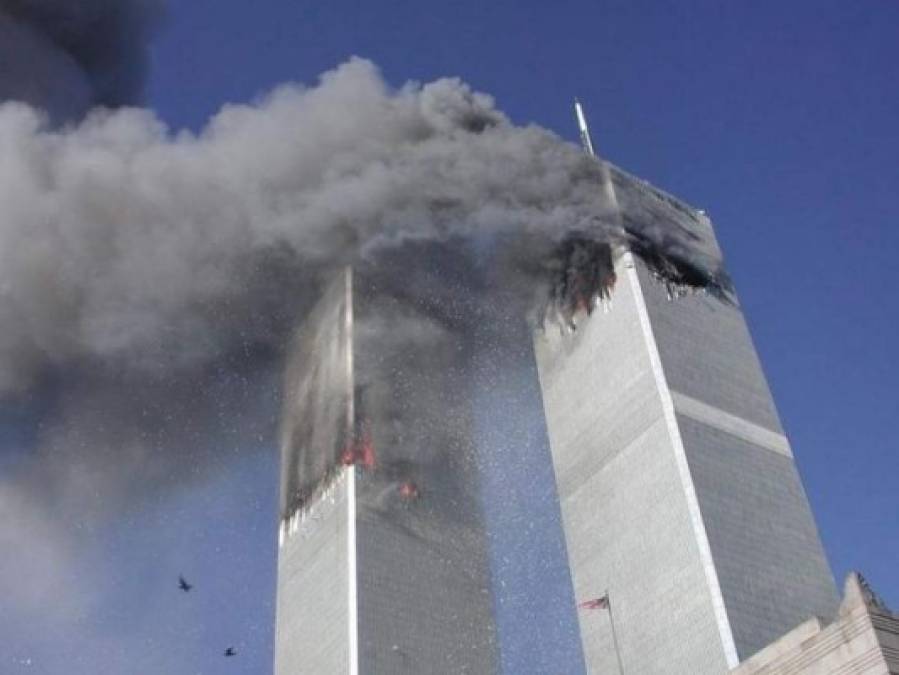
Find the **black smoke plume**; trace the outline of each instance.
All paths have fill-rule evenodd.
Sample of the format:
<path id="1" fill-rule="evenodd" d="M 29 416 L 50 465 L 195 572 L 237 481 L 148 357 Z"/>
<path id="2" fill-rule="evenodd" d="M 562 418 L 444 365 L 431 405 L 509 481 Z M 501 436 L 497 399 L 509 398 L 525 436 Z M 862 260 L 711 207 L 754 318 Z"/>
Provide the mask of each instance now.
<path id="1" fill-rule="evenodd" d="M 162 15 L 162 0 L 0 0 L 0 100 L 19 100 L 45 110 L 57 121 L 79 117 L 95 106 L 116 107 L 139 104 L 147 71 L 148 42 Z"/>
<path id="2" fill-rule="evenodd" d="M 86 107 L 135 101 L 142 70 L 142 42 L 156 5 L 140 3 L 30 3 L 7 1 L 0 3 L 0 31 L 32 54 L 33 66 L 2 60 L 0 118 L 0 397 L 16 397 L 33 423 L 33 437 L 21 444 L 35 461 L 0 480 L 0 506 L 11 523 L 28 523 L 22 534 L 8 529 L 8 551 L 27 551 L 27 532 L 48 532 L 48 542 L 66 525 L 58 516 L 92 518 L 127 508 L 133 498 L 207 472 L 220 456 L 273 442 L 280 365 L 292 333 L 319 297 L 322 280 L 344 265 L 389 266 L 401 281 L 382 295 L 402 322 L 370 319 L 367 340 L 410 340 L 420 353 L 430 339 L 451 354 L 457 333 L 526 314 L 543 302 L 569 315 L 609 293 L 613 258 L 629 246 L 668 282 L 721 289 L 721 260 L 696 215 L 614 171 L 620 205 L 614 211 L 599 186 L 605 172 L 577 148 L 538 126 L 514 126 L 489 97 L 452 78 L 391 89 L 370 62 L 356 58 L 323 75 L 317 86 L 284 85 L 252 105 L 226 105 L 199 134 L 172 131 L 150 111 L 136 108 L 94 109 L 79 122 L 54 128 L 43 111 L 21 100 L 54 109 L 56 96 Z M 430 260 L 446 262 L 453 253 L 458 284 L 436 283 Z M 408 393 L 414 402 L 431 401 L 439 387 L 423 396 Z M 423 490 L 415 475 L 397 476 Z"/>
<path id="3" fill-rule="evenodd" d="M 409 242 L 509 242 L 494 248 L 497 284 L 519 302 L 532 301 L 538 288 L 560 283 L 564 302 L 591 302 L 609 280 L 609 252 L 629 245 L 672 282 L 714 287 L 721 276 L 719 258 L 702 240 L 702 230 L 671 222 L 671 209 L 646 210 L 646 197 L 625 180 L 619 190 L 622 214 L 611 214 L 598 184 L 603 175 L 595 161 L 542 128 L 513 126 L 489 98 L 452 79 L 391 90 L 371 63 L 356 58 L 324 76 L 317 87 L 283 86 L 255 105 L 226 106 L 199 135 L 171 132 L 147 110 L 96 111 L 78 126 L 52 131 L 31 107 L 0 104 L 0 151 L 4 159 L 0 194 L 0 391 L 24 387 L 45 369 L 85 361 L 159 372 L 200 364 L 255 345 L 277 348 L 314 296 L 319 273 L 362 260 L 371 262 Z"/>

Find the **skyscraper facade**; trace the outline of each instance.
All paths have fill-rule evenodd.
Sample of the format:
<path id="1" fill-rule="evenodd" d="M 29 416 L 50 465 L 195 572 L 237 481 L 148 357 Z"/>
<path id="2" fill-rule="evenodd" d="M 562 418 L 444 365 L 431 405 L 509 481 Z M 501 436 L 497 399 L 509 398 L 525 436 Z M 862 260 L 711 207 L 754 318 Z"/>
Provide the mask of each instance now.
<path id="1" fill-rule="evenodd" d="M 482 485 L 510 462 L 525 465 L 549 445 L 568 560 L 547 557 L 535 566 L 524 535 L 509 545 L 537 585 L 554 578 L 561 603 L 582 604 L 578 617 L 583 658 L 589 673 L 722 675 L 803 621 L 836 612 L 836 591 L 799 476 L 737 298 L 703 293 L 680 293 L 630 251 L 615 255 L 616 282 L 603 309 L 526 330 L 518 309 L 478 306 L 476 273 L 442 249 L 437 256 L 424 252 L 343 272 L 322 289 L 320 300 L 298 333 L 285 383 L 275 674 L 494 673 L 500 669 L 495 607 L 503 607 L 491 580 L 516 561 L 491 562 Z M 710 220 L 703 213 L 607 164 L 605 190 L 614 211 L 647 229 L 673 233 L 712 259 L 721 255 Z M 525 442 L 507 429 L 530 417 L 542 421 Z M 494 503 L 493 522 L 510 529 L 524 525 Z M 566 575 L 544 569 L 568 564 L 574 598 Z M 553 662 L 543 660 L 532 672 L 555 672 Z M 524 482 L 527 472 L 506 470 Z"/>
<path id="2" fill-rule="evenodd" d="M 797 470 L 738 301 L 701 293 L 683 295 L 655 277 L 637 257 L 626 251 L 616 262 L 617 281 L 608 312 L 578 317 L 575 331 L 549 328 L 534 335 L 537 360 L 575 593 L 578 601 L 607 597 L 610 608 L 580 609 L 582 646 L 590 673 L 662 673 L 721 674 L 810 616 L 832 616 L 837 604 L 836 591 Z M 623 213 L 691 234 L 697 245 L 714 254 L 718 246 L 706 215 L 622 172 L 611 169 L 608 186 Z"/>
<path id="3" fill-rule="evenodd" d="M 469 357 L 440 325 L 433 312 L 397 300 L 397 275 L 345 271 L 329 284 L 299 333 L 286 379 L 282 439 L 282 515 L 278 571 L 275 672 L 279 675 L 350 673 L 494 673 L 499 669 L 486 537 L 478 487 L 477 452 L 473 439 Z"/>

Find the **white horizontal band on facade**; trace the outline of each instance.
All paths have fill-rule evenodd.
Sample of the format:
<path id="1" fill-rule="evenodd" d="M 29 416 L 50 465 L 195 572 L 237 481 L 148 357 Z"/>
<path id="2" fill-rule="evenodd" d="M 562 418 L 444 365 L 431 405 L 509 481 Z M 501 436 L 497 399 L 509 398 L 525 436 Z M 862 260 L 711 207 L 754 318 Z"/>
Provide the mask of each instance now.
<path id="1" fill-rule="evenodd" d="M 684 394 L 673 390 L 671 394 L 676 412 L 704 424 L 756 445 L 760 446 L 791 458 L 792 454 L 788 440 L 783 434 L 778 433 Z"/>

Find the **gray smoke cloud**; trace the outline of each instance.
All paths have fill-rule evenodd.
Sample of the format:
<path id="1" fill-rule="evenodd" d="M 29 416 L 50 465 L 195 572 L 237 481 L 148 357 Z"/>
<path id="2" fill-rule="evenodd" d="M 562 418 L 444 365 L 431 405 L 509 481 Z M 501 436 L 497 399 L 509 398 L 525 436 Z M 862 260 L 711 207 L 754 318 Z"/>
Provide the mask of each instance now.
<path id="1" fill-rule="evenodd" d="M 48 111 L 57 122 L 78 117 L 94 106 L 116 107 L 140 102 L 147 66 L 147 48 L 149 39 L 162 14 L 162 0 L 0 0 L 0 100 L 20 100 Z"/>
<path id="2" fill-rule="evenodd" d="M 29 33 L 42 4 L 1 3 L 0 56 L 13 37 L 35 53 L 34 70 L 0 73 L 0 96 L 18 100 L 0 104 L 0 399 L 23 401 L 34 436 L 10 451 L 32 457 L 0 480 L 0 581 L 34 580 L 4 595 L 40 614 L 52 589 L 70 588 L 69 564 L 87 540 L 64 533 L 100 527 L 105 517 L 127 513 L 144 496 L 208 475 L 225 457 L 275 443 L 283 354 L 295 329 L 316 301 L 323 280 L 344 264 L 408 270 L 388 293 L 406 322 L 401 336 L 372 318 L 367 340 L 392 344 L 416 335 L 447 344 L 474 321 L 490 323 L 555 302 L 565 311 L 588 304 L 610 284 L 608 259 L 628 244 L 667 282 L 716 290 L 725 286 L 717 252 L 694 231 L 671 221 L 671 204 L 646 198 L 633 180 L 613 171 L 622 210 L 613 210 L 601 189 L 601 166 L 544 128 L 513 125 L 489 97 L 452 78 L 391 88 L 371 62 L 356 58 L 323 75 L 315 86 L 284 85 L 250 105 L 227 105 L 198 133 L 171 130 L 149 110 L 134 108 L 94 109 L 79 122 L 56 128 L 53 95 L 86 106 L 133 101 L 140 72 L 140 50 L 122 52 L 122 42 L 72 47 L 47 27 Z M 141 38 L 150 3 L 95 3 L 83 6 L 131 8 L 115 20 Z M 456 283 L 435 285 L 431 261 L 445 261 L 459 260 Z M 63 88 L 41 86 L 41 97 L 24 96 L 20 85 L 39 75 Z M 74 617 L 92 600 L 72 597 Z M 471 317 L 458 316 L 458 307 L 471 307 Z"/>
<path id="3" fill-rule="evenodd" d="M 212 360 L 246 344 L 277 343 L 313 295 L 318 272 L 345 263 L 371 258 L 409 242 L 513 238 L 504 263 L 517 274 L 538 278 L 558 245 L 573 234 L 615 244 L 625 239 L 597 188 L 599 165 L 545 129 L 513 126 L 487 95 L 474 92 L 456 79 L 390 89 L 370 62 L 355 58 L 325 75 L 316 87 L 282 86 L 254 105 L 226 105 L 199 134 L 173 133 L 148 110 L 96 111 L 75 128 L 52 131 L 37 110 L 17 103 L 0 106 L 0 350 L 0 391 L 25 388 L 46 368 L 82 360 L 161 370 Z M 645 248 L 658 258 L 684 259 L 691 242 L 650 222 L 636 223 Z M 719 263 L 694 246 L 697 260 L 713 275 Z"/>

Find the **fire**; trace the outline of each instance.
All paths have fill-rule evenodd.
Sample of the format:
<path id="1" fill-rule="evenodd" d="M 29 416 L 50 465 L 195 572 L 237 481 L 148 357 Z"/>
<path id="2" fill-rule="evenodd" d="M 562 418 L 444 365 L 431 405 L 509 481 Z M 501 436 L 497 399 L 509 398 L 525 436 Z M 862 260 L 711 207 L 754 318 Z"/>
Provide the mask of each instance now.
<path id="1" fill-rule="evenodd" d="M 366 432 L 357 447 L 358 451 L 358 463 L 368 469 L 373 469 L 376 463 L 375 450 L 370 434 Z"/>
<path id="2" fill-rule="evenodd" d="M 401 498 L 408 501 L 417 500 L 420 496 L 419 490 L 416 484 L 411 481 L 405 481 L 398 486 L 398 493 Z"/>
<path id="3" fill-rule="evenodd" d="M 365 431 L 361 436 L 354 439 L 343 451 L 340 456 L 340 463 L 345 466 L 355 465 L 357 464 L 369 470 L 374 469 L 376 464 L 376 455 L 374 445 L 369 432 Z"/>
<path id="4" fill-rule="evenodd" d="M 549 265 L 550 277 L 550 287 L 547 305 L 544 309 L 544 315 L 557 316 L 563 324 L 575 329 L 575 316 L 579 314 L 591 314 L 599 302 L 609 300 L 617 278 L 615 273 L 611 246 L 606 243 L 592 240 L 583 236 L 576 236 L 568 239 L 560 245 Z"/>

